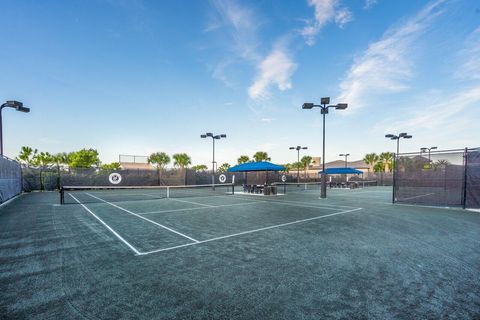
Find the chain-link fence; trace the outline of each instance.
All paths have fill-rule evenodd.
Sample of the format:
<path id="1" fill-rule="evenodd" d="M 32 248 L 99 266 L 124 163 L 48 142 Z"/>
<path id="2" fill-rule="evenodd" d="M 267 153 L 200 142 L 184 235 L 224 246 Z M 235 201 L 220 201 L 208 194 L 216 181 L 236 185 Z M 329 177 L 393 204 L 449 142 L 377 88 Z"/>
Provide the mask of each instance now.
<path id="1" fill-rule="evenodd" d="M 478 199 L 478 166 L 478 161 L 474 154 L 478 154 L 478 149 L 459 149 L 457 150 L 451 150 L 428 152 L 408 153 L 400 154 L 395 158 L 394 183 L 394 202 L 401 203 L 441 206 L 467 206 L 466 195 L 470 195 L 470 201 L 473 205 Z M 468 158 L 472 158 L 472 165 L 467 165 Z M 467 179 L 469 170 L 472 172 L 470 179 Z M 476 180 L 477 189 L 473 188 Z"/>
<path id="2" fill-rule="evenodd" d="M 19 163 L 13 160 L 7 158 L 3 156 L 0 156 L 0 204 L 14 197 L 22 192 L 22 171 L 21 167 Z"/>

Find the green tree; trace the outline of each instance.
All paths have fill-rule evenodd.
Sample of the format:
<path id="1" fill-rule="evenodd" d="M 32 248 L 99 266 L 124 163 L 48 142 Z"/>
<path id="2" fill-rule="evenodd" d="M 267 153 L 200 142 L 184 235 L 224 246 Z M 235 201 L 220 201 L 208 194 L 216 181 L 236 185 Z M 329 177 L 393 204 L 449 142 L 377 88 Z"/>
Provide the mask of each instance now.
<path id="1" fill-rule="evenodd" d="M 46 152 L 41 152 L 36 154 L 33 158 L 33 164 L 39 167 L 40 189 L 42 191 L 45 189 L 44 176 L 43 174 L 44 170 L 54 163 L 54 159 L 52 155 L 50 153 Z"/>
<path id="2" fill-rule="evenodd" d="M 373 170 L 376 173 L 384 173 L 385 171 L 385 163 L 383 162 L 378 162 L 374 165 Z"/>
<path id="3" fill-rule="evenodd" d="M 445 168 L 451 163 L 447 160 L 445 159 L 441 159 L 439 160 L 438 160 L 432 164 L 434 170 L 439 170 L 437 169 L 445 170 Z"/>
<path id="4" fill-rule="evenodd" d="M 393 153 L 389 152 L 382 152 L 379 156 L 379 161 L 381 161 L 384 163 L 385 169 L 384 171 L 389 170 L 387 171 L 392 172 L 393 170 Z"/>
<path id="5" fill-rule="evenodd" d="M 101 170 L 109 171 L 120 170 L 121 168 L 121 166 L 119 162 L 113 162 L 109 164 L 101 164 L 100 167 Z"/>
<path id="6" fill-rule="evenodd" d="M 237 163 L 240 164 L 246 163 L 250 161 L 250 158 L 246 155 L 242 155 L 237 159 Z"/>
<path id="7" fill-rule="evenodd" d="M 164 152 L 155 152 L 157 153 L 152 153 L 148 158 L 148 163 L 151 164 L 155 165 L 157 172 L 158 181 L 158 185 L 162 184 L 161 183 L 161 171 L 163 171 L 166 165 L 170 163 L 171 160 L 169 156 Z"/>
<path id="8" fill-rule="evenodd" d="M 312 163 L 313 158 L 310 156 L 303 156 L 300 161 L 302 164 L 304 169 L 304 173 L 305 179 L 307 176 L 307 170 Z"/>
<path id="9" fill-rule="evenodd" d="M 59 189 L 61 184 L 61 173 L 60 166 L 63 165 L 67 165 L 68 163 L 68 154 L 66 153 L 58 153 L 52 156 L 54 165 L 55 164 L 57 172 L 57 189 Z"/>
<path id="10" fill-rule="evenodd" d="M 369 174 L 370 170 L 371 169 L 372 169 L 378 161 L 379 159 L 378 155 L 375 153 L 369 153 L 364 156 L 363 161 L 369 166 L 368 171 Z"/>
<path id="11" fill-rule="evenodd" d="M 231 166 L 227 163 L 222 164 L 218 169 L 219 174 L 220 173 L 224 173 L 228 171 L 228 170 Z"/>
<path id="12" fill-rule="evenodd" d="M 38 151 L 37 150 L 27 146 L 22 146 L 19 154 L 16 160 L 20 162 L 28 167 L 34 164 L 34 159 Z"/>
<path id="13" fill-rule="evenodd" d="M 198 165 L 192 166 L 192 170 L 197 171 L 195 172 L 205 171 L 209 168 L 205 165 L 201 164 L 202 165 Z"/>
<path id="14" fill-rule="evenodd" d="M 172 156 L 174 160 L 174 166 L 177 166 L 183 169 L 187 167 L 191 164 L 191 158 L 185 153 L 177 153 Z"/>
<path id="15" fill-rule="evenodd" d="M 286 174 L 288 174 L 292 168 L 292 164 L 288 163 L 283 165 L 285 169 L 283 172 Z"/>
<path id="16" fill-rule="evenodd" d="M 88 168 L 97 167 L 100 165 L 100 161 L 98 151 L 94 149 L 82 149 L 78 151 L 73 152 L 68 155 L 69 161 L 69 166 L 72 168 Z"/>
<path id="17" fill-rule="evenodd" d="M 272 159 L 268 156 L 267 152 L 259 151 L 253 155 L 253 157 L 256 162 L 265 161 L 269 161 Z"/>

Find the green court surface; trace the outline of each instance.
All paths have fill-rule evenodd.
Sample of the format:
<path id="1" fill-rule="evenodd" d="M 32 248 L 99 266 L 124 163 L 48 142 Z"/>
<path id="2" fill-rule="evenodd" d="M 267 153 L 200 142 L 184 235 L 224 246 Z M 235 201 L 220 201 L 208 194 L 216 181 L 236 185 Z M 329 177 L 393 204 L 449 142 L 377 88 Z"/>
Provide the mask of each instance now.
<path id="1" fill-rule="evenodd" d="M 371 187 L 357 190 L 330 189 L 327 199 L 319 199 L 317 190 L 306 190 L 275 196 L 230 195 L 132 200 L 127 197 L 110 201 L 109 192 L 80 192 L 66 195 L 72 203 L 59 205 L 59 194 L 52 192 L 24 194 L 0 208 L 0 318 L 73 319 L 315 319 L 323 318 L 370 319 L 480 318 L 480 214 L 464 210 L 391 204 L 391 187 Z"/>

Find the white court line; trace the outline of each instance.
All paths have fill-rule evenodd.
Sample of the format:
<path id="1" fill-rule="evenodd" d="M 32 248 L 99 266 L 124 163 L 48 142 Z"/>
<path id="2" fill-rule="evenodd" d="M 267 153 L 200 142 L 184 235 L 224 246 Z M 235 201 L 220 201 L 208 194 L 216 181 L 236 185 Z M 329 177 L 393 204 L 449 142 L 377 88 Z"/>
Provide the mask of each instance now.
<path id="1" fill-rule="evenodd" d="M 146 221 L 147 221 L 179 235 L 197 243 L 199 242 L 199 241 L 195 239 L 177 231 L 161 224 L 149 219 L 130 211 L 124 208 L 107 201 L 100 198 L 92 195 L 88 193 L 85 193 L 88 195 L 92 197 L 108 204 L 126 212 Z"/>
<path id="2" fill-rule="evenodd" d="M 192 208 L 170 209 L 157 211 L 138 213 L 136 213 L 142 215 L 147 214 L 164 213 L 175 212 L 184 211 L 203 210 L 207 209 L 207 207 L 195 207 L 193 208 Z M 240 203 L 223 205 L 209 206 L 212 208 L 231 207 L 232 206 L 240 206 L 252 204 L 256 204 L 258 202 L 243 202 L 245 203 Z"/>
<path id="3" fill-rule="evenodd" d="M 357 207 L 350 206 L 323 204 L 323 203 L 319 206 L 309 205 L 305 205 L 304 202 L 287 200 L 286 201 L 282 200 L 266 200 L 248 199 L 245 197 L 240 196 L 235 199 L 249 200 L 256 201 L 256 202 L 273 203 L 282 203 L 291 205 L 295 205 L 299 207 L 317 208 L 320 209 L 328 209 L 343 210 L 343 208 L 355 208 Z"/>
<path id="4" fill-rule="evenodd" d="M 182 200 L 175 198 L 169 198 L 169 200 L 170 200 L 186 203 L 192 204 L 199 205 L 206 207 L 215 207 L 212 205 L 204 204 L 192 201 Z"/>
<path id="5" fill-rule="evenodd" d="M 429 193 L 427 194 L 419 195 L 407 198 L 400 199 L 403 200 L 409 200 L 413 199 L 427 196 L 435 194 L 436 193 Z"/>
<path id="6" fill-rule="evenodd" d="M 436 209 L 440 209 L 455 210 L 462 210 L 463 212 L 463 208 L 459 207 L 438 206 L 433 206 L 417 204 L 407 204 L 399 203 L 395 202 L 393 205 L 390 201 L 390 203 L 383 203 L 387 205 L 403 206 L 416 207 L 420 207 Z"/>
<path id="7" fill-rule="evenodd" d="M 71 194 L 69 193 L 70 196 L 78 203 L 88 212 L 91 214 L 100 222 L 111 232 L 120 240 L 124 243 L 133 251 L 138 255 L 142 254 L 134 247 L 129 243 L 112 228 L 108 225 L 101 219 L 97 216 L 87 207 L 82 203 L 75 197 Z"/>
<path id="8" fill-rule="evenodd" d="M 143 252 L 139 255 L 146 255 L 159 252 L 171 250 L 179 248 L 184 247 L 210 242 L 219 240 L 248 234 L 262 231 L 286 226 L 305 222 L 329 217 L 346 213 L 362 210 L 364 208 L 355 208 L 355 209 L 338 212 L 321 216 L 299 220 L 281 224 L 255 229 L 228 235 L 209 239 L 200 241 L 196 243 L 192 243 L 181 245 L 160 249 L 150 251 L 146 252 Z"/>

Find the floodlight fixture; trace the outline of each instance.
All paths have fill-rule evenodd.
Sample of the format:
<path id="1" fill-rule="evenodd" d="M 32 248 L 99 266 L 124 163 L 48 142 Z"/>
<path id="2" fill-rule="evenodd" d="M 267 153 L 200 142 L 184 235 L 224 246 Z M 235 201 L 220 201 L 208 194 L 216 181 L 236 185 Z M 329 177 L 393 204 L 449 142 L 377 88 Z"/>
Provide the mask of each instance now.
<path id="1" fill-rule="evenodd" d="M 212 155 L 213 153 L 212 160 L 212 186 L 213 190 L 215 188 L 214 183 L 215 185 L 215 163 L 216 165 L 215 158 L 215 140 L 218 140 L 222 138 L 226 138 L 226 134 L 224 134 L 214 135 L 213 133 L 209 132 L 200 135 L 202 136 L 199 137 L 204 138 L 211 137 L 212 139 L 213 145 L 212 143 L 213 149 Z"/>
<path id="2" fill-rule="evenodd" d="M 343 110 L 347 109 L 348 105 L 347 103 L 341 103 L 334 105 L 330 105 L 330 97 L 322 97 L 320 100 L 320 105 L 316 105 L 313 103 L 305 103 L 302 105 L 302 109 L 311 109 L 315 107 L 319 107 L 323 118 L 323 142 L 322 165 L 322 173 L 321 198 L 326 198 L 326 184 L 325 163 L 325 115 L 329 113 L 328 110 L 330 108 L 334 108 L 338 110 Z"/>
<path id="3" fill-rule="evenodd" d="M 401 137 L 407 136 L 407 133 L 405 132 L 401 133 L 400 132 L 399 137 Z"/>
<path id="4" fill-rule="evenodd" d="M 302 109 L 312 109 L 314 107 L 314 103 L 305 103 L 302 105 Z"/>
<path id="5" fill-rule="evenodd" d="M 308 147 L 300 146 L 292 147 L 294 146 L 288 148 L 291 150 L 296 150 L 297 152 L 297 164 L 300 163 L 300 159 L 299 154 L 300 156 L 300 150 L 304 149 L 302 150 L 308 149 Z M 297 183 L 300 183 L 300 179 L 299 174 L 300 169 L 298 165 L 297 168 Z"/>
<path id="6" fill-rule="evenodd" d="M 384 136 L 387 138 L 392 138 L 396 136 L 392 134 L 388 134 Z"/>
<path id="7" fill-rule="evenodd" d="M 23 103 L 15 100 L 8 100 L 0 106 L 0 155 L 3 156 L 3 142 L 2 121 L 2 112 L 3 108 L 13 108 L 20 112 L 26 113 L 31 112 L 29 108 L 23 106 Z"/>

